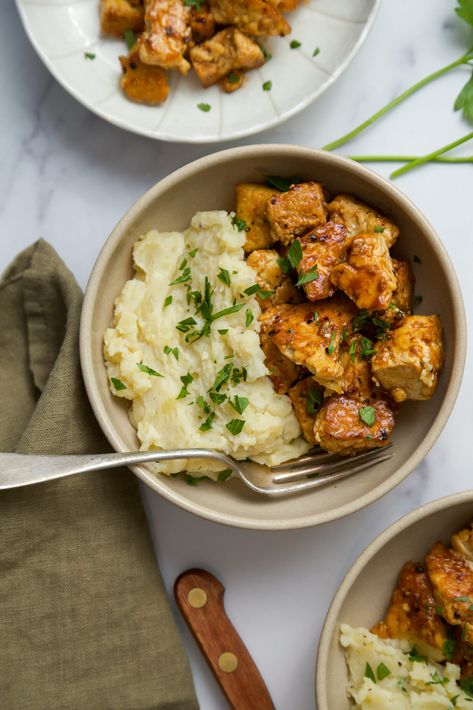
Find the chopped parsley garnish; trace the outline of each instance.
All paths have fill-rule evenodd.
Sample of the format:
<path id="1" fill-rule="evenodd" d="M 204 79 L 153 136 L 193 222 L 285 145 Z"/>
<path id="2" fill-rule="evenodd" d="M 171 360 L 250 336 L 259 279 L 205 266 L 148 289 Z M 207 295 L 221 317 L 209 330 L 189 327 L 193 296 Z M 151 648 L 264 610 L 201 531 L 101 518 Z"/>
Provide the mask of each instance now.
<path id="1" fill-rule="evenodd" d="M 381 681 L 385 678 L 392 674 L 390 670 L 385 664 L 381 662 L 378 666 L 376 671 L 377 679 Z"/>
<path id="2" fill-rule="evenodd" d="M 245 420 L 238 419 L 234 419 L 226 423 L 226 428 L 234 435 L 238 435 L 242 430 L 244 426 L 245 422 Z"/>
<path id="3" fill-rule="evenodd" d="M 189 252 L 189 256 L 192 258 L 194 258 L 198 251 L 198 248 L 195 248 Z"/>
<path id="4" fill-rule="evenodd" d="M 467 596 L 458 596 L 453 598 L 455 600 L 453 601 L 465 602 L 471 604 L 471 598 Z"/>
<path id="5" fill-rule="evenodd" d="M 296 238 L 291 244 L 288 250 L 287 254 L 287 258 L 292 268 L 296 268 L 299 264 L 303 257 L 302 247 L 300 241 Z"/>
<path id="6" fill-rule="evenodd" d="M 185 474 L 184 477 L 185 480 L 188 485 L 195 486 L 199 485 L 203 480 L 208 479 L 208 476 L 203 476 L 197 477 L 190 474 Z"/>
<path id="7" fill-rule="evenodd" d="M 359 415 L 361 420 L 368 426 L 373 426 L 376 420 L 376 409 L 372 406 L 364 406 L 359 409 Z"/>
<path id="8" fill-rule="evenodd" d="M 309 415 L 315 415 L 323 401 L 323 392 L 315 387 L 309 387 L 308 394 L 306 402 L 306 413 Z"/>
<path id="9" fill-rule="evenodd" d="M 88 60 L 93 60 L 96 58 L 96 54 L 94 53 L 89 52 L 85 52 L 84 54 L 84 58 Z"/>
<path id="10" fill-rule="evenodd" d="M 375 226 L 374 228 L 374 232 L 377 233 L 384 233 L 385 229 L 384 227 L 380 226 Z"/>
<path id="11" fill-rule="evenodd" d="M 365 677 L 366 677 L 370 679 L 374 683 L 376 683 L 376 679 L 372 668 L 370 664 L 367 662 L 365 666 L 364 678 Z"/>
<path id="12" fill-rule="evenodd" d="M 469 697 L 473 697 L 473 677 L 471 677 L 464 680 L 459 680 L 459 684 L 461 688 Z"/>
<path id="13" fill-rule="evenodd" d="M 413 300 L 413 306 L 415 307 L 421 303 L 423 302 L 423 297 L 420 295 L 414 295 Z"/>
<path id="14" fill-rule="evenodd" d="M 197 104 L 197 107 L 203 112 L 209 112 L 211 109 L 211 105 L 207 103 L 202 103 L 204 102 Z"/>
<path id="15" fill-rule="evenodd" d="M 218 333 L 221 335 L 223 335 L 227 334 L 229 329 L 218 329 Z"/>
<path id="16" fill-rule="evenodd" d="M 244 290 L 244 293 L 249 296 L 257 294 L 255 295 L 259 296 L 263 300 L 264 300 L 274 295 L 274 291 L 265 290 L 260 287 L 259 284 L 255 284 L 250 287 Z"/>
<path id="17" fill-rule="evenodd" d="M 413 256 L 413 261 L 416 263 L 420 264 L 422 263 L 420 257 L 416 255 Z"/>
<path id="18" fill-rule="evenodd" d="M 207 431 L 211 429 L 216 415 L 215 414 L 214 412 L 211 412 L 203 423 L 200 425 L 199 430 L 203 431 Z"/>
<path id="19" fill-rule="evenodd" d="M 230 405 L 238 414 L 242 414 L 249 404 L 249 399 L 244 397 L 240 397 L 235 395 L 233 400 L 229 400 Z"/>
<path id="20" fill-rule="evenodd" d="M 189 317 L 181 321 L 176 325 L 176 329 L 181 332 L 186 333 L 190 330 L 192 326 L 197 324 L 197 323 L 193 317 Z"/>
<path id="21" fill-rule="evenodd" d="M 248 309 L 246 311 L 245 324 L 247 328 L 250 326 L 254 319 L 254 315 L 252 311 Z"/>
<path id="22" fill-rule="evenodd" d="M 187 374 L 180 377 L 183 386 L 180 391 L 176 399 L 182 399 L 188 396 L 189 393 L 187 388 L 191 384 L 194 379 L 194 377 L 189 373 L 187 373 Z"/>
<path id="23" fill-rule="evenodd" d="M 270 91 L 272 88 L 272 82 L 270 79 L 262 84 L 262 87 L 264 91 Z"/>
<path id="24" fill-rule="evenodd" d="M 227 398 L 228 397 L 224 394 L 210 390 L 208 393 L 211 400 L 216 404 L 222 404 Z"/>
<path id="25" fill-rule="evenodd" d="M 228 82 L 231 84 L 235 84 L 239 82 L 241 78 L 242 77 L 238 74 L 234 72 L 231 72 L 227 77 Z"/>
<path id="26" fill-rule="evenodd" d="M 231 282 L 229 271 L 221 267 L 219 267 L 219 273 L 217 276 L 218 279 L 227 286 L 230 286 Z"/>
<path id="27" fill-rule="evenodd" d="M 270 60 L 272 58 L 272 54 L 264 45 L 260 45 L 260 48 L 262 52 L 266 62 Z"/>
<path id="28" fill-rule="evenodd" d="M 247 379 L 247 371 L 246 367 L 242 367 L 241 369 L 234 368 L 232 374 L 231 379 L 234 384 L 238 384 L 241 380 L 246 381 Z"/>
<path id="29" fill-rule="evenodd" d="M 235 353 L 232 352 L 231 354 L 225 356 L 224 358 L 225 360 L 234 358 L 235 357 Z"/>
<path id="30" fill-rule="evenodd" d="M 428 661 L 427 657 L 419 654 L 416 648 L 414 646 L 408 654 L 409 659 L 413 662 L 420 662 L 427 663 Z"/>
<path id="31" fill-rule="evenodd" d="M 451 636 L 444 641 L 443 646 L 443 652 L 447 659 L 447 660 L 451 661 L 455 652 L 455 648 L 456 646 L 455 641 Z"/>
<path id="32" fill-rule="evenodd" d="M 316 311 L 315 310 L 313 318 L 314 322 L 316 322 L 317 321 L 319 317 L 319 313 Z"/>
<path id="33" fill-rule="evenodd" d="M 320 52 L 320 48 L 318 47 L 316 47 L 313 52 L 312 55 L 312 57 L 316 57 Z"/>
<path id="34" fill-rule="evenodd" d="M 336 348 L 335 339 L 336 341 L 336 332 L 333 332 L 331 336 L 330 342 L 328 347 L 326 349 L 327 354 L 332 355 Z"/>
<path id="35" fill-rule="evenodd" d="M 228 363 L 218 372 L 212 388 L 213 391 L 218 392 L 225 383 L 229 380 L 233 366 L 231 363 Z"/>
<path id="36" fill-rule="evenodd" d="M 170 354 L 172 353 L 176 360 L 179 360 L 179 350 L 177 347 L 173 348 L 169 347 L 171 346 L 166 345 L 165 347 L 164 345 L 163 352 L 166 354 Z"/>
<path id="37" fill-rule="evenodd" d="M 123 35 L 126 44 L 128 49 L 131 50 L 134 45 L 136 42 L 136 38 L 135 33 L 131 30 L 126 30 Z"/>
<path id="38" fill-rule="evenodd" d="M 439 671 L 435 671 L 431 676 L 432 680 L 428 682 L 426 682 L 426 685 L 434 685 L 438 684 L 441 685 L 445 685 L 449 682 L 447 678 L 442 678 L 438 672 Z"/>
<path id="39" fill-rule="evenodd" d="M 202 395 L 201 395 L 197 398 L 196 403 L 196 405 L 200 408 L 202 409 L 205 414 L 209 414 L 211 411 L 211 409 L 208 403 L 207 403 Z"/>
<path id="40" fill-rule="evenodd" d="M 119 391 L 127 389 L 126 385 L 119 379 L 114 377 L 111 377 L 111 381 L 115 389 L 115 390 Z"/>
<path id="41" fill-rule="evenodd" d="M 286 177 L 279 176 L 275 175 L 265 175 L 265 179 L 268 184 L 272 187 L 274 187 L 281 192 L 287 192 L 293 184 L 298 184 L 305 181 L 300 176 L 294 175 Z"/>
<path id="42" fill-rule="evenodd" d="M 224 482 L 229 478 L 231 477 L 232 473 L 232 469 L 226 469 L 218 472 L 217 481 L 220 482 Z"/>
<path id="43" fill-rule="evenodd" d="M 362 359 L 366 360 L 370 358 L 376 351 L 373 347 L 373 343 L 370 339 L 363 337 L 361 340 L 361 350 L 360 355 Z"/>
<path id="44" fill-rule="evenodd" d="M 352 362 L 353 363 L 355 362 L 357 349 L 358 345 L 358 341 L 354 340 L 351 344 L 349 350 L 349 355 Z"/>
<path id="45" fill-rule="evenodd" d="M 347 337 L 347 331 L 345 326 L 342 326 L 341 338 L 341 342 L 344 343 Z"/>
<path id="46" fill-rule="evenodd" d="M 246 229 L 246 221 L 236 216 L 232 218 L 232 224 L 239 230 L 237 231 L 242 231 Z"/>
<path id="47" fill-rule="evenodd" d="M 302 44 L 301 42 L 295 39 L 290 42 L 290 47 L 291 49 L 295 49 L 299 48 Z"/>
<path id="48" fill-rule="evenodd" d="M 203 0 L 184 0 L 184 4 L 185 6 L 194 7 L 198 13 L 199 12 L 200 12 Z"/>
<path id="49" fill-rule="evenodd" d="M 191 276 L 190 269 L 189 267 L 184 267 L 186 268 L 182 269 L 183 273 L 169 284 L 171 286 L 179 284 L 184 283 L 191 280 Z"/>
<path id="50" fill-rule="evenodd" d="M 319 279 L 319 274 L 317 269 L 317 265 L 314 265 L 311 269 L 303 273 L 300 277 L 296 283 L 296 286 L 299 287 L 305 284 L 313 281 Z"/>
<path id="51" fill-rule="evenodd" d="M 172 295 L 168 295 L 170 296 L 167 296 L 164 302 L 164 308 L 165 308 L 171 304 L 173 300 L 173 296 Z"/>
<path id="52" fill-rule="evenodd" d="M 152 376 L 163 377 L 165 377 L 163 375 L 150 367 L 146 365 L 141 363 L 137 363 L 137 366 L 139 370 L 143 372 Z"/>

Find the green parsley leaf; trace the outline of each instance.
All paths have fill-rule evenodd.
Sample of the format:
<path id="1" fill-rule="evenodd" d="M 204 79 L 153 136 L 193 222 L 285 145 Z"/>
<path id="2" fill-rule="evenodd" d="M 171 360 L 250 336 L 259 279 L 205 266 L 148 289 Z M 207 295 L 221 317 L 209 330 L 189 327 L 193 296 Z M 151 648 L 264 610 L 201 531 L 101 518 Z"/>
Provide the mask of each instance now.
<path id="1" fill-rule="evenodd" d="M 281 269 L 284 274 L 288 274 L 291 271 L 292 267 L 288 259 L 286 258 L 278 258 L 277 262 Z"/>
<path id="2" fill-rule="evenodd" d="M 171 286 L 179 284 L 184 283 L 191 280 L 190 268 L 186 268 L 181 276 L 178 277 L 171 282 L 170 282 L 169 286 Z"/>
<path id="3" fill-rule="evenodd" d="M 226 469 L 218 472 L 217 481 L 220 482 L 224 482 L 230 478 L 232 474 L 232 469 Z"/>
<path id="4" fill-rule="evenodd" d="M 459 680 L 459 684 L 461 688 L 469 697 L 473 697 L 473 677 L 471 677 L 464 680 Z"/>
<path id="5" fill-rule="evenodd" d="M 218 372 L 212 388 L 213 391 L 218 392 L 225 383 L 228 382 L 233 366 L 231 363 L 228 363 Z"/>
<path id="6" fill-rule="evenodd" d="M 376 671 L 377 679 L 381 681 L 385 678 L 392 674 L 390 670 L 385 664 L 381 662 L 378 666 Z"/>
<path id="7" fill-rule="evenodd" d="M 272 187 L 274 187 L 281 192 L 287 192 L 293 184 L 298 184 L 304 182 L 304 179 L 298 176 L 294 175 L 286 177 L 279 176 L 275 175 L 265 175 L 265 179 L 268 184 Z"/>
<path id="8" fill-rule="evenodd" d="M 359 341 L 355 340 L 351 343 L 349 350 L 349 355 L 352 362 L 353 363 L 355 362 L 357 349 L 358 347 L 358 342 Z"/>
<path id="9" fill-rule="evenodd" d="M 370 664 L 367 662 L 365 666 L 364 678 L 365 677 L 366 677 L 370 679 L 374 683 L 376 683 L 376 679 L 372 668 Z"/>
<path id="10" fill-rule="evenodd" d="M 302 44 L 301 42 L 295 39 L 290 42 L 290 47 L 291 49 L 295 49 L 299 48 Z"/>
<path id="11" fill-rule="evenodd" d="M 473 4 L 472 0 L 458 0 L 458 4 L 459 6 L 454 9 L 457 15 L 469 24 L 473 26 Z"/>
<path id="12" fill-rule="evenodd" d="M 173 296 L 172 295 L 168 295 L 170 296 L 167 296 L 164 302 L 164 308 L 165 308 L 171 304 L 173 300 Z"/>
<path id="13" fill-rule="evenodd" d="M 453 597 L 453 598 L 455 601 L 464 602 L 471 604 L 472 601 L 470 597 L 466 596 L 456 596 L 458 597 Z"/>
<path id="14" fill-rule="evenodd" d="M 464 118 L 469 121 L 473 121 L 473 73 L 458 95 L 454 104 L 454 110 L 458 111 L 462 110 Z M 472 10 L 473 12 L 473 5 Z"/>
<path id="15" fill-rule="evenodd" d="M 152 376 L 163 377 L 164 377 L 162 374 L 156 371 L 150 367 L 141 363 L 137 363 L 137 366 L 139 370 L 143 372 Z"/>
<path id="16" fill-rule="evenodd" d="M 316 57 L 320 52 L 320 48 L 318 47 L 316 47 L 313 52 L 312 55 L 312 57 Z"/>
<path id="17" fill-rule="evenodd" d="M 184 477 L 185 480 L 188 485 L 195 486 L 199 485 L 207 476 L 196 477 L 189 474 L 185 474 Z"/>
<path id="18" fill-rule="evenodd" d="M 299 287 L 305 284 L 313 281 L 319 279 L 319 274 L 317 269 L 317 265 L 314 265 L 311 269 L 305 272 L 301 275 L 296 283 L 296 286 Z"/>
<path id="19" fill-rule="evenodd" d="M 419 654 L 416 648 L 414 646 L 408 654 L 409 659 L 413 662 L 420 662 L 427 663 L 428 661 L 427 657 Z"/>
<path id="20" fill-rule="evenodd" d="M 89 52 L 85 52 L 84 54 L 84 58 L 89 60 L 93 60 L 96 58 L 96 54 L 94 53 Z"/>
<path id="21" fill-rule="evenodd" d="M 211 408 L 210 407 L 201 394 L 197 399 L 196 401 L 196 405 L 203 410 L 205 414 L 209 414 L 211 412 Z"/>
<path id="22" fill-rule="evenodd" d="M 331 336 L 330 342 L 328 347 L 326 349 L 327 354 L 332 355 L 336 348 L 335 339 L 336 341 L 336 332 L 333 332 Z"/>
<path id="23" fill-rule="evenodd" d="M 314 387 L 310 387 L 308 391 L 308 396 L 306 402 L 306 413 L 310 416 L 315 415 L 323 401 L 323 391 Z"/>
<path id="24" fill-rule="evenodd" d="M 181 321 L 176 325 L 176 329 L 182 333 L 186 333 L 190 330 L 191 326 L 196 325 L 197 323 L 193 317 L 189 317 Z"/>
<path id="25" fill-rule="evenodd" d="M 237 231 L 242 231 L 246 229 L 246 221 L 235 216 L 232 220 L 232 224 L 239 230 Z"/>
<path id="26" fill-rule="evenodd" d="M 235 395 L 233 400 L 229 400 L 230 405 L 238 414 L 242 414 L 249 404 L 249 399 L 244 397 L 240 397 Z"/>
<path id="27" fill-rule="evenodd" d="M 450 700 L 451 705 L 453 708 L 456 707 L 457 703 L 457 699 L 461 696 L 457 695 L 453 697 Z"/>
<path id="28" fill-rule="evenodd" d="M 194 377 L 189 373 L 187 373 L 187 374 L 180 377 L 183 386 L 180 391 L 176 399 L 178 400 L 187 397 L 189 393 L 187 388 L 189 384 L 191 384 L 194 379 Z"/>
<path id="29" fill-rule="evenodd" d="M 454 639 L 450 637 L 445 640 L 443 644 L 443 652 L 447 659 L 447 660 L 451 661 L 453 657 L 455 650 L 456 645 Z"/>
<path id="30" fill-rule="evenodd" d="M 207 103 L 202 103 L 204 102 L 197 104 L 197 107 L 203 112 L 209 112 L 211 109 L 211 105 Z"/>
<path id="31" fill-rule="evenodd" d="M 271 53 L 264 45 L 260 45 L 260 48 L 262 52 L 266 62 L 270 60 L 272 58 L 272 54 Z"/>
<path id="32" fill-rule="evenodd" d="M 384 233 L 385 229 L 384 227 L 380 226 L 375 226 L 374 228 L 374 232 L 377 233 Z"/>
<path id="33" fill-rule="evenodd" d="M 256 294 L 263 300 L 264 300 L 274 295 L 274 291 L 264 290 L 258 284 L 254 284 L 254 285 L 246 289 L 245 289 L 244 293 L 249 296 Z"/>
<path id="34" fill-rule="evenodd" d="M 250 326 L 254 319 L 254 315 L 251 310 L 247 309 L 246 311 L 246 315 L 245 324 L 247 328 Z"/>
<path id="35" fill-rule="evenodd" d="M 317 322 L 319 318 L 319 314 L 317 310 L 316 312 L 315 310 L 313 318 L 314 322 Z"/>
<path id="36" fill-rule="evenodd" d="M 218 329 L 218 333 L 221 335 L 223 335 L 227 334 L 229 329 L 228 328 L 226 329 Z"/>
<path id="37" fill-rule="evenodd" d="M 127 389 L 126 385 L 119 379 L 114 377 L 111 377 L 111 381 L 115 389 L 115 390 L 119 391 Z"/>
<path id="38" fill-rule="evenodd" d="M 413 300 L 413 307 L 415 307 L 423 302 L 423 297 L 420 295 L 414 295 Z"/>
<path id="39" fill-rule="evenodd" d="M 361 340 L 361 348 L 360 357 L 365 360 L 367 360 L 377 351 L 372 347 L 373 345 L 371 340 L 363 337 Z"/>
<path id="40" fill-rule="evenodd" d="M 203 431 L 207 431 L 211 429 L 216 415 L 215 414 L 214 412 L 211 412 L 204 422 L 200 425 L 199 430 Z"/>
<path id="41" fill-rule="evenodd" d="M 232 381 L 234 384 L 238 384 L 241 380 L 246 381 L 247 379 L 247 371 L 246 367 L 242 367 L 241 369 L 234 368 L 232 374 Z"/>
<path id="42" fill-rule="evenodd" d="M 238 435 L 242 430 L 244 426 L 245 422 L 245 420 L 238 419 L 234 419 L 226 423 L 226 428 L 234 435 Z"/>
<path id="43" fill-rule="evenodd" d="M 184 0 L 184 4 L 185 6 L 194 7 L 198 13 L 201 9 L 201 5 L 203 1 L 204 0 Z"/>
<path id="44" fill-rule="evenodd" d="M 235 72 L 231 72 L 227 77 L 227 79 L 230 84 L 234 84 L 238 83 L 241 79 L 241 75 L 240 75 Z"/>
<path id="45" fill-rule="evenodd" d="M 262 84 L 262 87 L 264 91 L 270 91 L 272 88 L 272 82 L 270 79 Z"/>
<path id="46" fill-rule="evenodd" d="M 420 257 L 416 255 L 413 256 L 413 261 L 416 263 L 420 264 L 422 263 Z"/>
<path id="47" fill-rule="evenodd" d="M 439 671 L 435 671 L 431 676 L 432 680 L 426 683 L 426 685 L 434 685 L 438 684 L 441 685 L 445 685 L 449 682 L 447 678 L 442 678 L 438 672 Z"/>
<path id="48" fill-rule="evenodd" d="M 227 286 L 229 287 L 231 283 L 230 275 L 228 271 L 229 270 L 224 269 L 221 267 L 219 267 L 219 273 L 217 276 L 218 279 Z"/>
<path id="49" fill-rule="evenodd" d="M 189 252 L 189 256 L 192 258 L 194 258 L 196 255 L 198 251 L 198 248 L 194 248 L 193 250 Z"/>
<path id="50" fill-rule="evenodd" d="M 243 302 L 239 304 L 235 304 L 232 306 L 219 311 L 212 316 L 211 320 L 213 321 L 218 319 L 227 315 L 230 315 L 239 311 L 244 307 L 244 306 Z"/>
<path id="51" fill-rule="evenodd" d="M 126 30 L 123 35 L 125 42 L 129 51 L 130 51 L 136 42 L 136 38 L 135 33 L 131 30 Z"/>
<path id="52" fill-rule="evenodd" d="M 376 420 L 376 409 L 372 406 L 364 406 L 359 409 L 359 415 L 361 420 L 368 426 L 373 426 Z"/>
<path id="53" fill-rule="evenodd" d="M 287 253 L 287 258 L 292 267 L 292 268 L 296 268 L 299 264 L 303 257 L 302 247 L 300 241 L 296 238 L 291 244 Z"/>
<path id="54" fill-rule="evenodd" d="M 211 391 L 208 392 L 210 399 L 216 404 L 221 404 L 227 399 L 227 395 L 217 392 Z"/>

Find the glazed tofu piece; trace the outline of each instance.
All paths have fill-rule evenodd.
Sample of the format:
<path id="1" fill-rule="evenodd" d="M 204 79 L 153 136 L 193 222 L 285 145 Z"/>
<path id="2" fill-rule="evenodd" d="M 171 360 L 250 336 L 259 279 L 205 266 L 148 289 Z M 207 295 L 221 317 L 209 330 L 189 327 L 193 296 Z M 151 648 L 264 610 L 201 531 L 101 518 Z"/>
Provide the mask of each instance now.
<path id="1" fill-rule="evenodd" d="M 382 398 L 382 390 L 374 383 L 372 378 L 370 360 L 374 350 L 374 345 L 371 340 L 357 333 L 347 335 L 341 347 L 341 361 L 343 368 L 343 374 L 341 378 L 341 384 L 343 393 L 358 397 L 365 399 Z"/>
<path id="2" fill-rule="evenodd" d="M 406 315 L 412 314 L 414 290 L 415 280 L 408 259 L 392 259 L 392 262 L 397 282 L 396 290 L 394 292 L 391 300 L 382 317 L 394 327 L 400 324 Z"/>
<path id="3" fill-rule="evenodd" d="M 361 234 L 349 239 L 346 244 L 346 261 L 333 268 L 330 278 L 333 285 L 347 294 L 355 303 L 359 309 L 374 310 L 385 310 L 391 301 L 394 292 L 397 286 L 397 282 L 388 248 L 382 236 L 378 234 Z"/>
<path id="4" fill-rule="evenodd" d="M 289 12 L 294 10 L 300 2 L 300 0 L 267 0 L 268 4 L 275 8 L 283 13 Z"/>
<path id="5" fill-rule="evenodd" d="M 306 377 L 289 389 L 288 393 L 292 403 L 304 437 L 312 445 L 316 444 L 314 429 L 315 421 L 317 412 L 324 400 L 324 394 L 323 390 L 312 377 Z"/>
<path id="6" fill-rule="evenodd" d="M 227 27 L 216 34 L 210 39 L 190 49 L 190 56 L 193 67 L 199 79 L 204 87 L 208 87 L 220 81 L 233 71 L 253 69 L 262 65 L 265 61 L 263 52 L 257 43 L 234 27 Z"/>
<path id="7" fill-rule="evenodd" d="M 129 0 L 100 0 L 100 27 L 102 33 L 118 37 L 122 37 L 125 32 L 130 30 L 137 33 L 141 32 L 144 27 L 144 10 L 143 5 L 132 2 Z"/>
<path id="8" fill-rule="evenodd" d="M 195 11 L 193 10 L 191 18 L 191 25 L 192 39 L 197 43 L 203 42 L 211 37 L 215 34 L 215 21 L 212 15 L 204 6 L 200 11 Z"/>
<path id="9" fill-rule="evenodd" d="M 274 389 L 279 394 L 286 394 L 292 386 L 302 375 L 303 369 L 283 355 L 279 349 L 271 340 L 263 328 L 261 329 L 260 336 L 261 347 L 265 355 L 265 364 L 268 369 L 270 378 L 273 384 Z"/>
<path id="10" fill-rule="evenodd" d="M 264 0 L 209 0 L 210 9 L 217 24 L 226 25 L 232 25 L 248 35 L 255 36 L 265 36 L 269 35 L 282 36 L 289 34 L 291 28 L 274 2 L 268 2 Z"/>
<path id="11" fill-rule="evenodd" d="M 169 87 L 167 77 L 165 70 L 157 66 L 146 65 L 140 60 L 139 55 L 138 44 L 135 44 L 127 56 L 121 56 L 119 60 L 122 67 L 122 75 L 120 83 L 122 89 L 128 98 L 132 101 L 149 105 L 156 105 L 162 103 L 167 99 L 169 92 Z"/>
<path id="12" fill-rule="evenodd" d="M 277 251 L 270 249 L 263 249 L 251 252 L 248 257 L 247 263 L 256 273 L 256 280 L 259 286 L 264 290 L 273 291 L 274 295 L 270 298 L 262 299 L 257 296 L 260 305 L 263 310 L 270 306 L 282 303 L 297 303 L 301 301 L 301 293 L 294 285 L 288 275 L 284 274 L 279 263 L 280 258 Z"/>
<path id="13" fill-rule="evenodd" d="M 368 400 L 342 394 L 330 396 L 324 403 L 317 414 L 314 430 L 316 440 L 323 449 L 344 456 L 355 455 L 361 451 L 386 446 L 394 426 L 394 417 L 386 402 L 379 400 Z"/>
<path id="14" fill-rule="evenodd" d="M 340 392 L 341 388 L 340 378 L 343 374 L 343 366 L 341 362 L 340 347 L 344 331 L 347 330 L 355 311 L 351 303 L 343 297 L 335 297 L 329 300 L 317 302 L 317 313 L 313 304 L 306 302 L 296 305 L 284 304 L 267 309 L 267 332 L 272 341 L 287 358 L 310 371 L 321 386 Z"/>
<path id="15" fill-rule="evenodd" d="M 392 595 L 390 605 L 384 619 L 372 628 L 372 632 L 383 638 L 407 640 L 415 647 L 420 656 L 426 654 L 438 662 L 445 660 L 444 644 L 448 637 L 446 624 L 436 613 L 436 602 L 434 598 L 433 590 L 424 564 L 413 562 L 407 562 L 402 568 L 397 585 Z"/>
<path id="16" fill-rule="evenodd" d="M 466 643 L 473 644 L 473 612 L 471 608 L 473 604 L 473 568 L 457 551 L 447 548 L 443 543 L 437 542 L 426 557 L 426 564 L 436 603 L 441 609 L 442 616 L 448 623 L 462 628 L 462 637 Z"/>
<path id="17" fill-rule="evenodd" d="M 461 555 L 469 562 L 473 562 L 473 529 L 471 525 L 470 527 L 462 530 L 452 536 L 451 543 L 452 548 Z"/>
<path id="18" fill-rule="evenodd" d="M 342 261 L 347 233 L 346 227 L 328 221 L 325 225 L 319 227 L 307 234 L 298 238 L 302 249 L 302 258 L 297 267 L 298 276 L 306 274 L 315 267 L 318 274 L 318 278 L 303 285 L 307 297 L 311 302 L 331 297 L 336 290 L 330 279 L 332 269 Z"/>
<path id="19" fill-rule="evenodd" d="M 276 194 L 269 199 L 267 207 L 267 216 L 269 220 L 274 241 L 281 241 L 283 245 L 288 245 L 297 237 L 326 223 L 327 215 L 324 192 L 321 184 L 311 181 L 292 185 L 288 191 Z"/>
<path id="20" fill-rule="evenodd" d="M 343 225 L 347 228 L 349 235 L 352 236 L 364 233 L 378 233 L 382 235 L 386 242 L 388 249 L 392 247 L 396 241 L 399 234 L 399 229 L 393 222 L 375 210 L 359 200 L 352 195 L 348 194 L 338 194 L 327 206 L 330 220 Z"/>
<path id="21" fill-rule="evenodd" d="M 187 74 L 190 69 L 190 64 L 184 57 L 191 39 L 191 8 L 184 4 L 184 0 L 145 0 L 145 32 L 139 37 L 139 44 L 140 58 L 143 63 L 162 67 L 166 69 L 177 69 L 183 74 Z"/>
<path id="22" fill-rule="evenodd" d="M 376 352 L 373 356 L 371 363 L 373 376 L 383 389 L 398 403 L 407 400 L 427 400 L 434 394 L 444 359 L 443 337 L 439 316 L 410 315 L 406 317 L 400 326 L 391 332 L 387 339 L 377 342 L 375 346 Z"/>
<path id="23" fill-rule="evenodd" d="M 245 223 L 246 239 L 244 250 L 248 253 L 257 249 L 264 249 L 272 246 L 273 242 L 269 223 L 267 217 L 267 204 L 269 199 L 277 193 L 274 189 L 259 184 L 241 183 L 236 185 L 236 214 L 237 218 Z"/>

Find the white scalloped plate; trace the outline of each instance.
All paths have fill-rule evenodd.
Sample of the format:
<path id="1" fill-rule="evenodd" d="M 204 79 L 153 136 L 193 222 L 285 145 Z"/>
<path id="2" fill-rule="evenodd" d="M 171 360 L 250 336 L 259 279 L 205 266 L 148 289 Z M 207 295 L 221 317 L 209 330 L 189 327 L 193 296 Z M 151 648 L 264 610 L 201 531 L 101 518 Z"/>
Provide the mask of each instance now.
<path id="1" fill-rule="evenodd" d="M 167 102 L 158 108 L 134 104 L 124 97 L 119 87 L 120 68 L 117 56 L 126 53 L 123 41 L 106 38 L 100 35 L 98 9 L 99 0 L 16 0 L 19 13 L 31 42 L 48 69 L 61 85 L 90 110 L 113 124 L 136 133 L 160 140 L 201 143 L 234 139 L 256 133 L 278 124 L 300 111 L 319 96 L 346 68 L 366 37 L 382 0 L 307 0 L 294 12 L 288 15 L 293 33 L 285 38 L 268 38 L 265 42 L 273 58 L 261 68 L 248 73 L 244 88 L 232 94 L 224 94 L 218 87 L 202 88 L 195 74 L 183 78 L 175 72 L 170 73 L 171 92 Z M 210 103 L 212 109 L 206 114 L 196 106 L 200 102 Z M 302 43 L 299 49 L 290 49 L 290 39 L 296 39 Z M 272 91 L 263 91 L 262 83 L 272 80 Z M 95 60 L 85 59 L 84 52 L 93 52 Z M 317 46 L 321 52 L 315 57 L 311 56 Z"/>

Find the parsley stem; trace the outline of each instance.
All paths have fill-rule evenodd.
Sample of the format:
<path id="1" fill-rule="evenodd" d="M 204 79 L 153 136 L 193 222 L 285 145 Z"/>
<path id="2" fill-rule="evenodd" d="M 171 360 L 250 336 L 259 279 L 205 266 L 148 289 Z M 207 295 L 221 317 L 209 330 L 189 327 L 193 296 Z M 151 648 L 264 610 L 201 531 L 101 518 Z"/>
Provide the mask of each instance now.
<path id="1" fill-rule="evenodd" d="M 434 159 L 438 156 L 455 148 L 472 139 L 473 139 L 473 132 L 470 132 L 469 134 L 449 144 L 426 155 L 418 158 L 405 165 L 391 173 L 390 178 L 392 179 L 406 173 L 414 168 L 418 167 Z"/>
<path id="2" fill-rule="evenodd" d="M 382 108 L 357 127 L 340 138 L 324 146 L 323 150 L 331 151 L 343 145 L 353 138 L 357 136 L 392 109 L 401 103 L 406 99 L 431 82 L 447 73 L 456 67 L 466 63 L 473 59 L 473 54 L 471 50 L 466 54 L 462 55 L 460 58 L 440 69 L 430 74 L 420 81 L 416 83 Z"/>
<path id="3" fill-rule="evenodd" d="M 352 161 L 363 163 L 370 163 L 383 162 L 381 163 L 398 162 L 407 163 L 418 159 L 421 156 L 409 155 L 356 155 L 352 156 L 348 156 Z M 445 156 L 438 156 L 432 159 L 431 162 L 444 163 L 473 163 L 473 156 L 455 157 L 454 158 Z"/>

